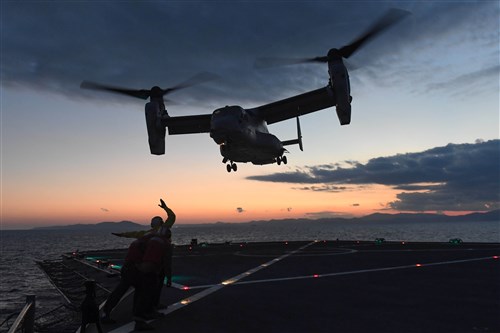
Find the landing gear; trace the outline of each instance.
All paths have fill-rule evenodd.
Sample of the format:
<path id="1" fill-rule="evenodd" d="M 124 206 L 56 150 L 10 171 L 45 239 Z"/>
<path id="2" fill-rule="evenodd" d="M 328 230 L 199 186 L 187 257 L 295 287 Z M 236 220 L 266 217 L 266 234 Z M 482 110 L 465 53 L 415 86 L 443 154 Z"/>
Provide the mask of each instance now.
<path id="1" fill-rule="evenodd" d="M 276 160 L 277 164 L 280 165 L 281 165 L 282 161 L 284 163 L 282 164 L 287 164 L 287 157 L 285 156 L 280 156 L 282 157 L 277 157 Z"/>
<path id="2" fill-rule="evenodd" d="M 237 165 L 233 162 L 226 164 L 226 166 L 227 172 L 231 172 L 232 171 L 236 172 L 237 170 Z"/>

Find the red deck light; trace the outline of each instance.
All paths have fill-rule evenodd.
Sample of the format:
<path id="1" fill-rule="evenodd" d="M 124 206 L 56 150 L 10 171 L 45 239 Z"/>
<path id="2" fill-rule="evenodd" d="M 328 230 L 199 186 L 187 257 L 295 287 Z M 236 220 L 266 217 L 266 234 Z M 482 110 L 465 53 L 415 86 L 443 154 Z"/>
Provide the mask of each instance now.
<path id="1" fill-rule="evenodd" d="M 314 278 L 318 278 L 320 276 L 318 274 L 314 274 L 313 276 Z"/>
<path id="2" fill-rule="evenodd" d="M 191 289 L 187 286 L 184 286 L 183 285 L 182 290 L 188 290 Z"/>
<path id="3" fill-rule="evenodd" d="M 495 256 L 497 255 L 493 256 L 493 259 L 499 259 L 499 256 Z"/>

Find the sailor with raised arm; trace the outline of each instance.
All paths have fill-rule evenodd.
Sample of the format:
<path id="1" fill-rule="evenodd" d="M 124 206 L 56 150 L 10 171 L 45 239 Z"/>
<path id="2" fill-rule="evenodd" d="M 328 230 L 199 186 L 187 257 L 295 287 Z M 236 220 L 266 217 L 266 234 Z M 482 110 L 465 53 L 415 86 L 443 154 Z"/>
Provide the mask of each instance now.
<path id="1" fill-rule="evenodd" d="M 161 216 L 154 216 L 151 220 L 151 229 L 147 230 L 136 231 L 117 233 L 111 233 L 119 237 L 132 238 L 139 238 L 149 233 L 154 233 L 159 230 L 161 226 L 165 226 L 171 228 L 174 224 L 176 220 L 176 216 L 174 212 L 166 205 L 164 201 L 160 197 L 160 203 L 158 206 L 164 209 L 167 214 L 167 218 L 165 222 Z"/>
<path id="2" fill-rule="evenodd" d="M 153 217 L 151 221 L 151 229 L 146 231 L 138 231 L 121 233 L 116 235 L 121 237 L 136 238 L 130 245 L 125 262 L 121 270 L 121 278 L 119 283 L 108 297 L 104 306 L 102 322 L 108 324 L 115 322 L 111 318 L 111 313 L 113 309 L 130 287 L 138 283 L 137 265 L 141 263 L 146 250 L 148 241 L 159 233 L 163 228 L 163 234 L 168 235 L 168 241 L 167 252 L 165 257 L 165 264 L 159 272 L 157 287 L 152 300 L 154 311 L 166 307 L 159 303 L 161 291 L 165 277 L 167 277 L 167 286 L 171 286 L 172 277 L 171 262 L 172 251 L 171 246 L 170 229 L 175 222 L 176 218 L 175 214 L 165 203 L 161 198 L 159 206 L 167 212 L 167 218 L 164 222 L 160 216 Z"/>

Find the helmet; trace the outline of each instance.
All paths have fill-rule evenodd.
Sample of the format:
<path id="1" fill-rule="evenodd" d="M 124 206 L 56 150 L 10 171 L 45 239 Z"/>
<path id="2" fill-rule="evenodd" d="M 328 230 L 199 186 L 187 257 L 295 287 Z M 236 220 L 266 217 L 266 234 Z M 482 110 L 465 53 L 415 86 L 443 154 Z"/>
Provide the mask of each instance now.
<path id="1" fill-rule="evenodd" d="M 163 224 L 163 220 L 160 216 L 156 216 L 151 219 L 151 228 L 156 229 L 157 229 Z"/>

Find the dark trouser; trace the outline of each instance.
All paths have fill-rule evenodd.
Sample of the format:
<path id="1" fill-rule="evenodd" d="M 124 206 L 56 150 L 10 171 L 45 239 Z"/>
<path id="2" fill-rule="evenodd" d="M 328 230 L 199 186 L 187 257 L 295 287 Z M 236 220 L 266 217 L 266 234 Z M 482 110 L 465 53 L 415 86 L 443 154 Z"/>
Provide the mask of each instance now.
<path id="1" fill-rule="evenodd" d="M 158 282 L 157 280 L 156 288 L 155 292 L 153 296 L 152 303 L 153 307 L 159 306 L 160 302 L 162 288 L 164 284 L 165 276 L 165 274 L 163 270 L 162 270 L 159 275 Z"/>
<path id="2" fill-rule="evenodd" d="M 141 317 L 152 312 L 153 310 L 153 302 L 155 299 L 155 295 L 158 289 L 158 279 L 159 277 L 157 273 L 147 273 L 139 272 L 139 277 L 134 285 L 135 289 L 134 302 L 134 307 L 133 312 L 135 317 Z"/>
<path id="3" fill-rule="evenodd" d="M 138 272 L 136 268 L 131 264 L 125 264 L 121 270 L 121 276 L 119 284 L 115 288 L 108 297 L 105 304 L 103 309 L 106 316 L 109 316 L 114 307 L 117 305 L 120 300 L 130 287 L 134 285 L 136 280 L 138 279 Z"/>

